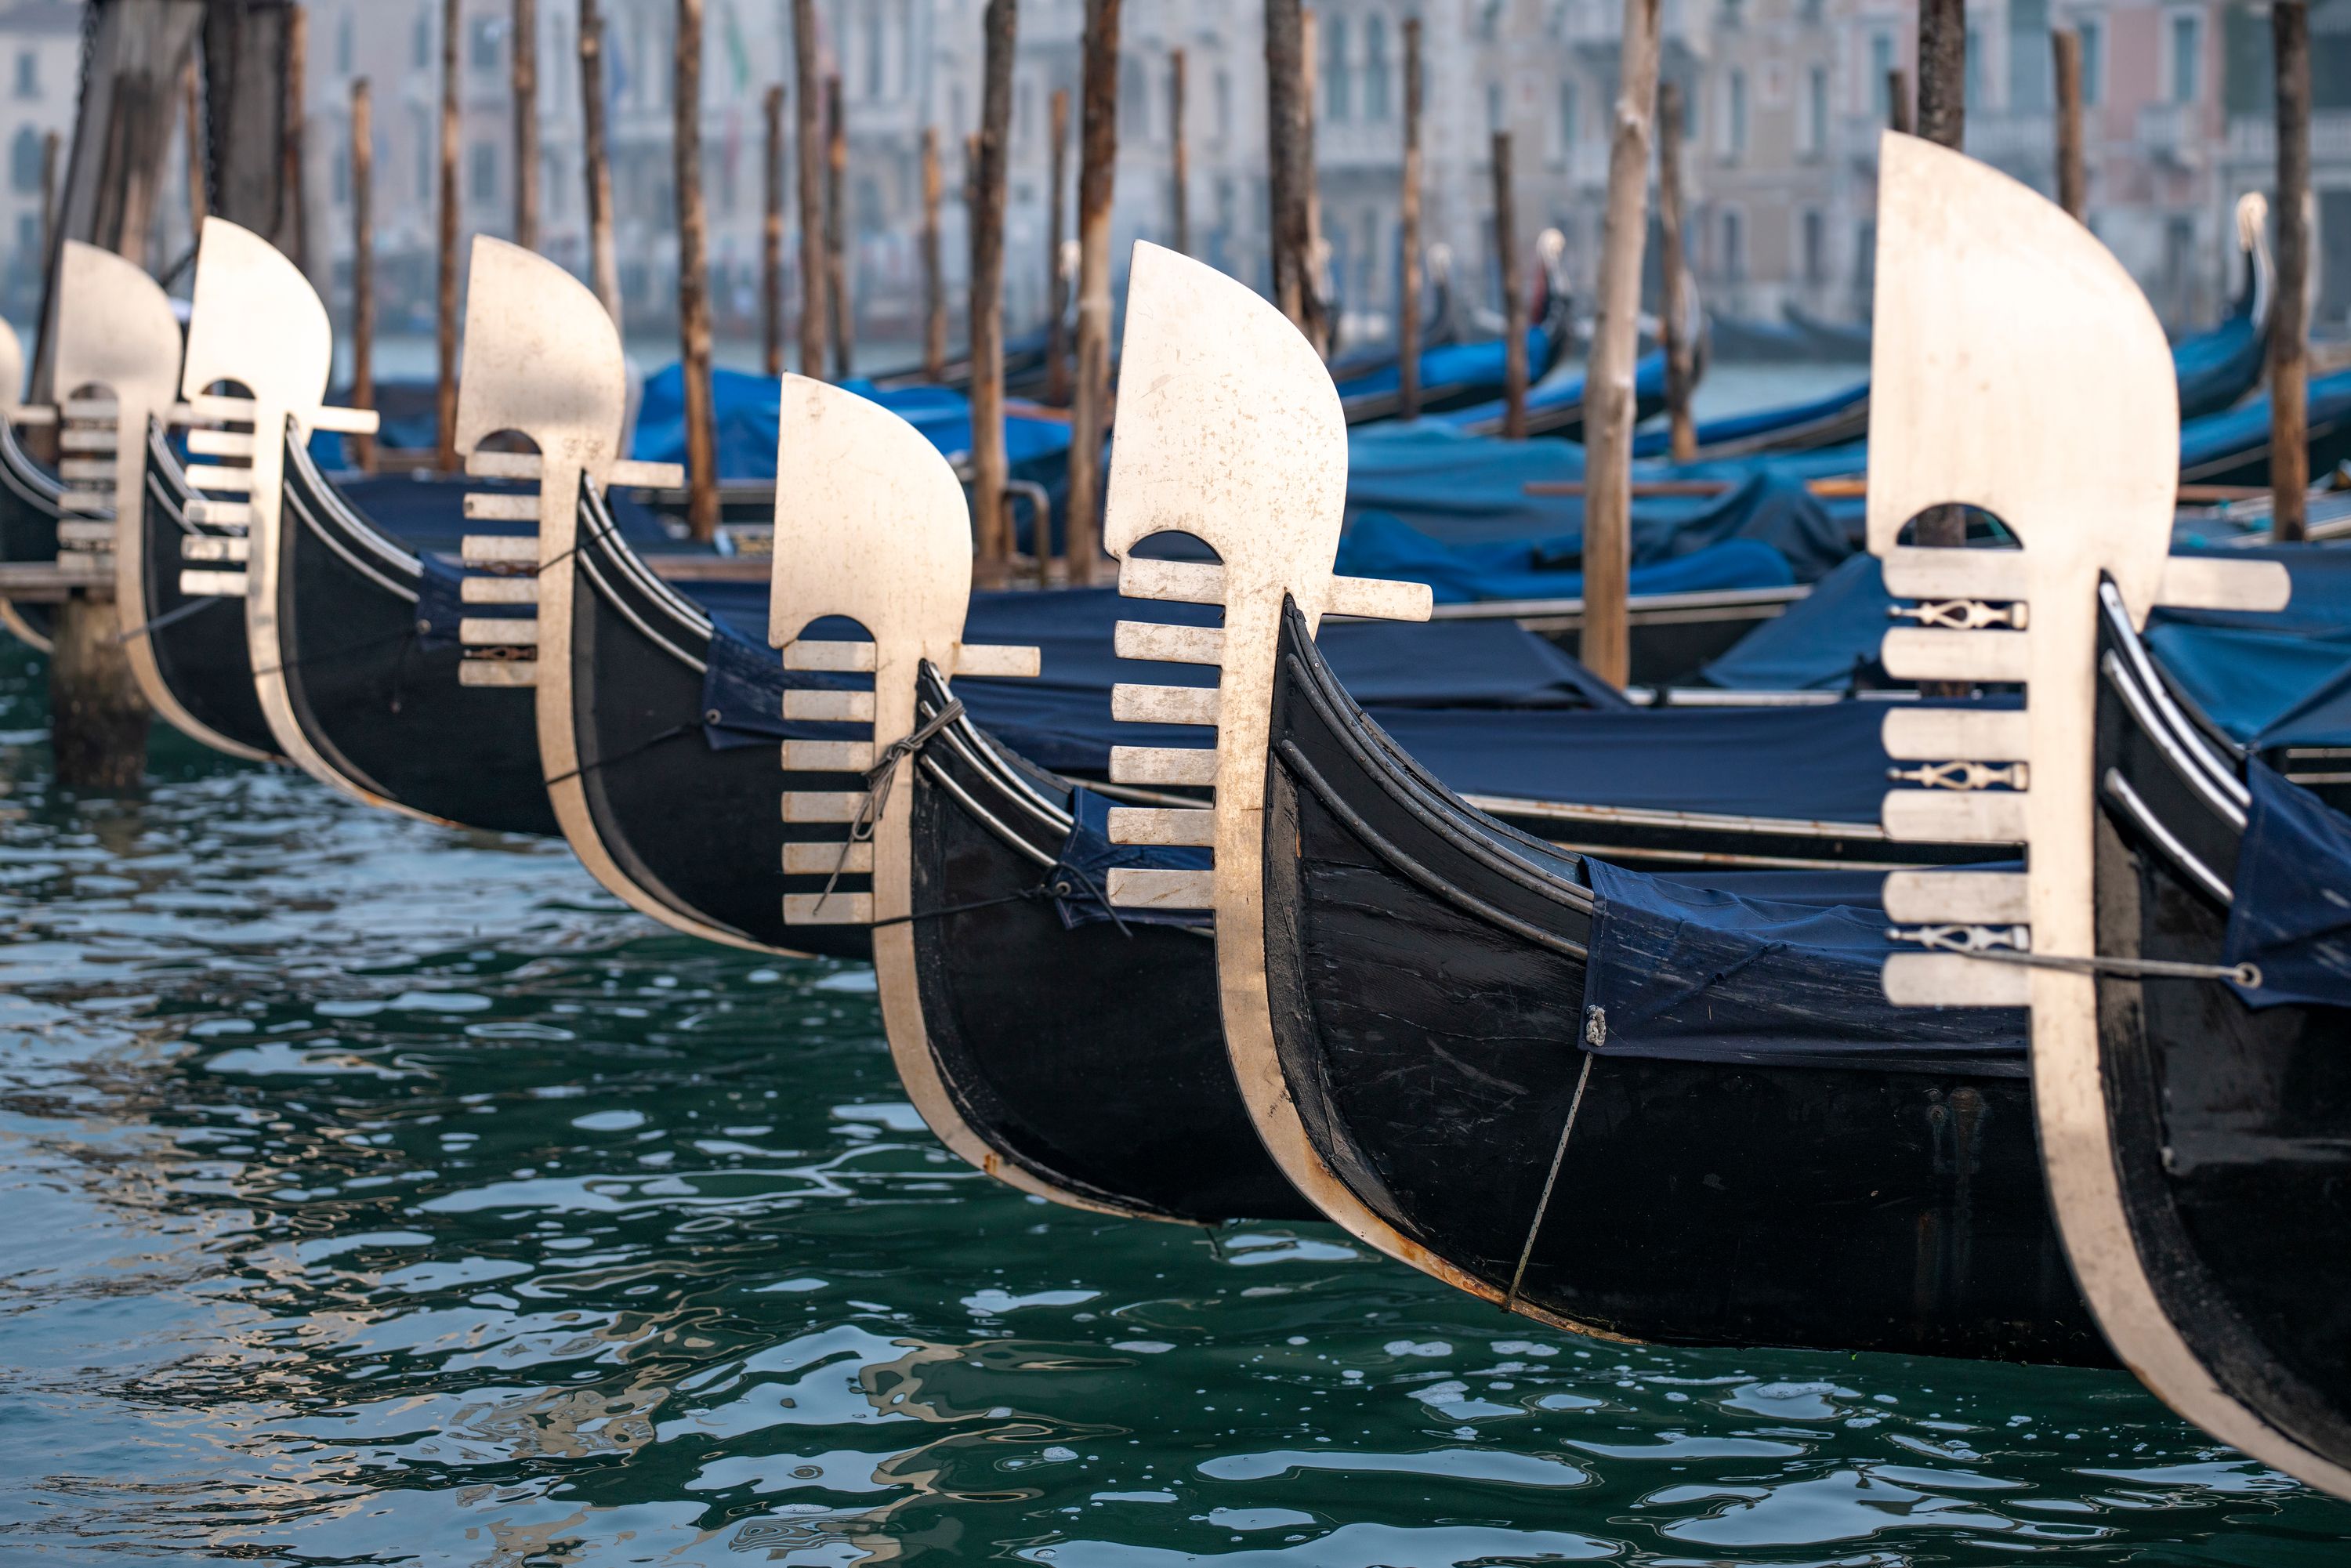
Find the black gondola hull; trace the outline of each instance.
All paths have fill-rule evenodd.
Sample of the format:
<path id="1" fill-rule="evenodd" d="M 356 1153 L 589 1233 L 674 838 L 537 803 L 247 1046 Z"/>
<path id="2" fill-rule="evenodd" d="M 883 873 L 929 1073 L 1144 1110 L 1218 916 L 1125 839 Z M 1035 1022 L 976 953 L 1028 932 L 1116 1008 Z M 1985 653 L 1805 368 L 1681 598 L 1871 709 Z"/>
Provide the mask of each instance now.
<path id="1" fill-rule="evenodd" d="M 221 737 L 266 757 L 279 750 L 255 689 L 243 597 L 191 596 L 181 592 L 182 539 L 203 531 L 183 521 L 189 494 L 158 434 L 150 433 L 145 505 L 141 510 L 141 604 L 120 610 L 128 632 L 143 638 L 166 692 L 193 720 Z"/>

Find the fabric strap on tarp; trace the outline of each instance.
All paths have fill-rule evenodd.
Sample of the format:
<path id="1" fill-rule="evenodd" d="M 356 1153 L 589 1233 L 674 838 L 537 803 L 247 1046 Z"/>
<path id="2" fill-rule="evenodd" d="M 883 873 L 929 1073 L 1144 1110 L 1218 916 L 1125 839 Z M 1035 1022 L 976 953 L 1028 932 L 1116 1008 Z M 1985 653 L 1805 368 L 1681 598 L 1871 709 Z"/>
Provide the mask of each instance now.
<path id="1" fill-rule="evenodd" d="M 2224 950 L 2226 962 L 2257 965 L 2263 982 L 2258 989 L 2232 987 L 2243 1001 L 2259 1009 L 2294 1002 L 2351 1008 L 2351 821 L 2254 759 L 2245 771 L 2252 801 L 2239 854 Z"/>
<path id="2" fill-rule="evenodd" d="M 2024 1077 L 2030 1021 L 2022 1009 L 1898 1008 L 1886 998 L 1882 964 L 1893 948 L 1879 896 L 1884 873 L 1719 873 L 1701 877 L 1653 875 L 1587 860 L 1594 906 L 1586 973 L 1583 1050 L 1601 1055 L 1772 1067 L 1831 1068 Z"/>

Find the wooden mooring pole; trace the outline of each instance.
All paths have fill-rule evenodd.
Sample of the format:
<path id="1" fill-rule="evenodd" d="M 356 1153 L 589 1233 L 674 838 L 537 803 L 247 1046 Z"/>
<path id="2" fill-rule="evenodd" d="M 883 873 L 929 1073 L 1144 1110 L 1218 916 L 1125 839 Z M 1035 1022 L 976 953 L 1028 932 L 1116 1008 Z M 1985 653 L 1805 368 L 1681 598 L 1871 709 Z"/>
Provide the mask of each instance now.
<path id="1" fill-rule="evenodd" d="M 192 58 L 183 76 L 183 150 L 191 240 L 201 234 L 208 208 L 209 197 L 205 168 L 197 65 Z"/>
<path id="2" fill-rule="evenodd" d="M 1187 51 L 1179 47 L 1170 52 L 1170 94 L 1171 182 L 1170 245 L 1178 254 L 1191 254 L 1189 214 L 1189 163 L 1186 121 L 1187 101 Z"/>
<path id="3" fill-rule="evenodd" d="M 701 177 L 700 123 L 704 0 L 677 0 L 674 89 L 674 151 L 678 232 L 678 306 L 689 489 L 687 520 L 694 538 L 705 542 L 716 538 L 719 517 L 711 367 L 711 322 L 706 259 L 706 217 Z"/>
<path id="4" fill-rule="evenodd" d="M 947 319 L 943 267 L 942 227 L 943 181 L 938 129 L 935 126 L 925 126 L 921 141 L 921 182 L 923 210 L 921 249 L 925 285 L 925 380 L 935 386 L 946 380 Z"/>
<path id="5" fill-rule="evenodd" d="M 1494 235 L 1499 267 L 1504 323 L 1504 438 L 1514 442 L 1527 438 L 1526 403 L 1528 376 L 1526 302 L 1517 245 L 1511 136 L 1504 130 L 1491 134 L 1490 155 L 1494 205 Z"/>
<path id="6" fill-rule="evenodd" d="M 1064 522 L 1070 582 L 1076 586 L 1092 586 L 1103 564 L 1100 545 L 1103 444 L 1110 418 L 1111 228 L 1117 148 L 1118 87 L 1122 0 L 1088 0 L 1083 51 L 1081 152 L 1079 193 L 1080 248 L 1076 386 L 1073 404 L 1068 496 Z"/>
<path id="7" fill-rule="evenodd" d="M 1300 78 L 1294 100 L 1292 169 L 1293 198 L 1302 213 L 1302 246 L 1296 264 L 1301 280 L 1301 328 L 1319 353 L 1328 358 L 1332 343 L 1335 324 L 1331 319 L 1327 246 L 1322 231 L 1315 137 L 1320 99 L 1320 33 L 1318 14 L 1309 8 L 1301 13 L 1299 67 Z"/>
<path id="8" fill-rule="evenodd" d="M 2310 256 L 2311 154 L 2310 149 L 2312 90 L 2306 0 L 2273 0 L 2271 12 L 2274 60 L 2276 114 L 2276 197 L 2272 208 L 2276 226 L 2276 278 L 2269 343 L 2272 420 L 2270 467 L 2273 498 L 2273 538 L 2280 541 L 2298 541 L 2306 538 L 2306 494 L 2309 479 L 2307 435 L 2307 287 Z"/>
<path id="9" fill-rule="evenodd" d="M 278 241 L 298 267 L 308 273 L 309 266 L 305 140 L 307 99 L 306 80 L 308 10 L 297 4 L 287 8 L 279 89 L 282 96 L 279 127 L 277 199 L 280 204 Z"/>
<path id="10" fill-rule="evenodd" d="M 1300 149 L 1296 133 L 1298 88 L 1300 83 L 1302 21 L 1299 0 L 1264 0 L 1264 52 L 1267 95 L 1269 244 L 1274 304 L 1302 331 L 1306 323 L 1302 269 L 1307 244 L 1305 207 L 1298 162 Z"/>
<path id="11" fill-rule="evenodd" d="M 828 307 L 823 238 L 824 152 L 822 136 L 822 85 L 820 71 L 820 46 L 813 0 L 793 0 L 796 114 L 796 143 L 801 294 L 799 340 L 799 373 L 819 380 L 825 375 Z"/>
<path id="12" fill-rule="evenodd" d="M 1071 396 L 1069 320 L 1071 278 L 1061 261 L 1067 239 L 1068 159 L 1071 111 L 1069 90 L 1056 88 L 1050 98 L 1048 198 L 1050 204 L 1047 230 L 1047 373 L 1045 401 L 1055 407 L 1070 406 Z"/>
<path id="13" fill-rule="evenodd" d="M 845 193 L 847 143 L 841 77 L 833 73 L 825 81 L 826 141 L 825 222 L 824 226 L 826 279 L 835 382 L 847 382 L 854 373 L 854 308 L 847 237 L 848 213 Z"/>
<path id="14" fill-rule="evenodd" d="M 981 121 L 974 166 L 969 293 L 972 434 L 972 499 L 976 542 L 975 584 L 989 588 L 1003 587 L 1008 579 L 1013 545 L 1005 497 L 1008 469 L 1005 441 L 1002 322 L 1003 234 L 1008 180 L 1008 142 L 1017 22 L 1017 0 L 987 0 L 983 20 L 984 55 Z"/>
<path id="15" fill-rule="evenodd" d="M 764 374 L 778 378 L 784 371 L 782 278 L 784 223 L 784 140 L 783 126 L 784 88 L 771 84 L 764 97 L 763 215 L 761 265 L 761 296 Z"/>
<path id="16" fill-rule="evenodd" d="M 1966 58 L 1967 42 L 1965 0 L 1920 0 L 1917 37 L 1918 80 L 1917 94 L 1917 135 L 1957 152 L 1964 146 Z M 1923 548 L 1961 548 L 1967 543 L 1967 509 L 1955 504 L 1929 507 L 1914 522 L 1912 542 Z M 1928 695 L 1962 695 L 1970 689 L 1966 683 L 1929 682 L 1921 686 Z"/>
<path id="17" fill-rule="evenodd" d="M 458 180 L 460 0 L 442 0 L 441 85 L 437 144 L 438 199 L 436 319 L 437 380 L 436 390 L 436 467 L 446 474 L 457 471 L 458 462 L 455 444 L 457 412 L 459 183 Z"/>
<path id="18" fill-rule="evenodd" d="M 580 0 L 578 45 L 583 115 L 583 173 L 592 286 L 617 328 L 623 328 L 623 308 L 620 289 L 602 67 L 603 24 L 595 0 Z"/>
<path id="19" fill-rule="evenodd" d="M 540 141 L 538 110 L 538 68 L 537 0 L 512 0 L 510 59 L 514 173 L 514 243 L 528 250 L 538 249 L 540 210 Z"/>
<path id="20" fill-rule="evenodd" d="M 350 336 L 351 347 L 351 382 L 348 402 L 354 408 L 373 409 L 372 349 L 375 321 L 372 178 L 373 158 L 371 79 L 360 76 L 351 81 L 350 120 L 350 182 L 352 229 Z M 348 437 L 355 465 L 362 474 L 373 470 L 376 438 L 369 433 Z"/>
<path id="21" fill-rule="evenodd" d="M 1681 187 L 1681 131 L 1685 104 L 1678 82 L 1666 80 L 1659 86 L 1657 138 L 1659 232 L 1664 293 L 1660 312 L 1666 370 L 1670 456 L 1677 464 L 1695 461 L 1698 449 L 1691 402 L 1695 372 L 1695 345 L 1691 340 L 1690 298 Z"/>
<path id="22" fill-rule="evenodd" d="M 1404 114 L 1398 295 L 1399 415 L 1408 421 L 1418 418 L 1420 403 L 1421 299 L 1423 286 L 1422 191 L 1424 172 L 1421 130 L 1423 105 L 1422 20 L 1415 16 L 1403 21 L 1403 110 Z"/>
<path id="23" fill-rule="evenodd" d="M 1587 486 L 1583 551 L 1585 610 L 1579 657 L 1600 678 L 1621 688 L 1630 678 L 1628 604 L 1633 439 L 1636 413 L 1635 372 L 1653 116 L 1658 82 L 1660 0 L 1625 0 L 1604 213 L 1595 329 L 1586 383 Z"/>
<path id="24" fill-rule="evenodd" d="M 2078 221 L 2086 222 L 2086 176 L 2082 84 L 2082 45 L 2079 32 L 2061 27 L 2051 33 L 2054 84 L 2055 183 L 2059 205 Z"/>
<path id="25" fill-rule="evenodd" d="M 1909 73 L 1901 68 L 1894 68 L 1887 72 L 1888 111 L 1888 128 L 1903 134 L 1911 133 L 1913 127 L 1913 102 Z"/>

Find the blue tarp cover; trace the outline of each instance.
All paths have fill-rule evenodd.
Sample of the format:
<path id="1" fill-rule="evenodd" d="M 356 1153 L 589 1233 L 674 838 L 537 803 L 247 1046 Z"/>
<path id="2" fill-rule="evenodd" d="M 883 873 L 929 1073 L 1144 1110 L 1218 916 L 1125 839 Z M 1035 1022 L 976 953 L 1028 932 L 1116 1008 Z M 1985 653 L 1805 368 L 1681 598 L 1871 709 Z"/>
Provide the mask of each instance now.
<path id="1" fill-rule="evenodd" d="M 1505 342 L 1501 337 L 1472 342 L 1444 345 L 1425 349 L 1420 356 L 1420 384 L 1426 396 L 1467 387 L 1502 385 L 1505 376 Z M 1372 396 L 1394 394 L 1400 387 L 1400 357 L 1391 352 L 1376 365 L 1333 376 L 1342 402 Z M 1540 327 L 1528 329 L 1527 348 L 1530 378 L 1540 379 L 1549 368 L 1550 341 Z"/>
<path id="2" fill-rule="evenodd" d="M 778 379 L 723 369 L 712 372 L 719 475 L 726 480 L 771 481 L 776 474 L 780 384 Z M 962 392 L 926 385 L 882 392 L 868 382 L 851 382 L 846 386 L 910 421 L 943 453 L 966 453 L 971 444 L 968 401 Z M 632 454 L 639 461 L 685 462 L 682 370 L 671 363 L 646 380 Z M 1065 463 L 1071 432 L 1066 422 L 1015 417 L 1006 419 L 1007 449 L 1015 476 L 1049 484 Z"/>
<path id="3" fill-rule="evenodd" d="M 2258 1009 L 2291 1003 L 2351 1007 L 2351 821 L 2254 759 L 2245 777 L 2253 800 L 2241 841 L 2225 944 L 2226 962 L 2257 964 L 2264 981 L 2257 990 L 2233 987 L 2243 1000 Z"/>
<path id="4" fill-rule="evenodd" d="M 1437 602 L 1447 603 L 1579 597 L 1583 591 L 1579 534 L 1553 539 L 1446 546 L 1387 513 L 1366 512 L 1354 515 L 1343 538 L 1335 570 L 1345 575 L 1404 580 L 1429 584 Z M 1636 563 L 1630 571 L 1630 591 L 1635 595 L 1789 585 L 1796 580 L 1786 558 L 1767 543 L 1734 538 L 1667 560 Z"/>
<path id="5" fill-rule="evenodd" d="M 1600 1054 L 1736 1064 L 2025 1075 L 2029 1019 L 2023 1009 L 1899 1009 L 1886 998 L 1882 976 L 1887 920 L 1879 899 L 1884 873 L 1719 873 L 1699 876 L 1647 874 L 1587 860 L 1595 904 L 1586 978 L 1584 1049 Z"/>
<path id="6" fill-rule="evenodd" d="M 1853 701 L 1809 707 L 1472 713 L 1384 710 L 1374 715 L 1404 751 L 1425 761 L 1447 785 L 1464 794 L 1701 813 L 1868 824 L 1878 821 L 1890 764 L 1882 748 L 1884 703 Z M 1976 699 L 1984 706 L 2001 706 L 2001 699 Z"/>
<path id="7" fill-rule="evenodd" d="M 1111 717 L 1110 689 L 1113 683 L 1211 685 L 1217 677 L 1213 668 L 1120 660 L 1112 652 L 1112 625 L 1136 613 L 1134 603 L 1103 589 L 1047 593 L 975 594 L 966 627 L 967 641 L 985 644 L 1032 644 L 1041 649 L 1040 679 L 959 679 L 955 689 L 977 723 L 1041 768 L 1081 773 L 1104 773 L 1113 744 L 1197 747 L 1213 739 L 1197 727 L 1119 724 Z M 1555 646 L 1508 622 L 1454 622 L 1420 625 L 1342 622 L 1324 628 L 1321 645 L 1353 693 L 1387 716 L 1426 706 L 1445 708 L 1468 733 L 1500 710 L 1623 702 Z M 696 583 L 696 595 L 719 624 L 705 680 L 705 708 L 721 716 L 708 734 L 714 746 L 767 743 L 779 737 L 823 737 L 847 733 L 833 727 L 786 725 L 779 715 L 785 686 L 841 686 L 851 678 L 786 672 L 766 640 L 765 594 L 704 594 Z M 1221 612 L 1213 606 L 1152 605 L 1151 619 L 1213 626 Z M 845 623 L 810 635 L 855 636 Z"/>

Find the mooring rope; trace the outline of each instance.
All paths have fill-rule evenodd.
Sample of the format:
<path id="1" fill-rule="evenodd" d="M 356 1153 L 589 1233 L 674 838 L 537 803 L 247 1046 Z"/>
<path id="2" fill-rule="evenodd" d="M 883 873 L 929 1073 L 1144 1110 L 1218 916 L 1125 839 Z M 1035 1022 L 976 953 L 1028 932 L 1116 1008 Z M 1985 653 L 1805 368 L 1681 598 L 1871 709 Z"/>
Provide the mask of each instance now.
<path id="1" fill-rule="evenodd" d="M 858 843 L 871 841 L 891 795 L 898 763 L 916 754 L 947 727 L 964 716 L 965 708 L 959 699 L 952 699 L 935 715 L 911 733 L 886 746 L 864 775 L 865 800 L 842 842 L 836 863 L 814 907 L 820 913 L 845 871 L 851 849 Z"/>

